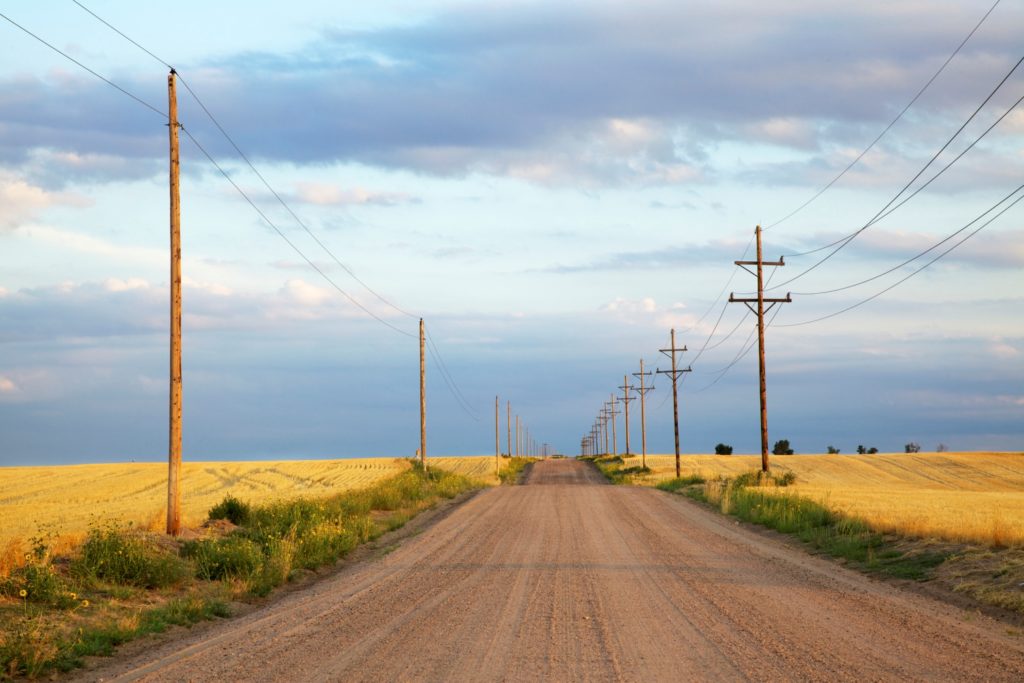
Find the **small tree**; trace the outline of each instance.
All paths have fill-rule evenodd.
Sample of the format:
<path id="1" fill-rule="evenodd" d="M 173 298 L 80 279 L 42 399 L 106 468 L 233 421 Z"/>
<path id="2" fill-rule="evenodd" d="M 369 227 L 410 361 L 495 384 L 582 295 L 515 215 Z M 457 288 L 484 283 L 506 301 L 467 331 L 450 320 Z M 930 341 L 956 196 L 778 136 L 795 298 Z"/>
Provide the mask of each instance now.
<path id="1" fill-rule="evenodd" d="M 905 452 L 909 454 L 910 453 L 916 453 L 920 452 L 920 445 L 915 442 L 911 442 L 905 445 Z"/>
<path id="2" fill-rule="evenodd" d="M 733 447 L 729 445 L 722 443 L 718 443 L 715 447 L 715 455 L 731 455 L 733 452 Z"/>
<path id="3" fill-rule="evenodd" d="M 876 454 L 880 451 L 875 447 L 871 447 L 867 449 L 867 454 Z"/>
<path id="4" fill-rule="evenodd" d="M 830 454 L 839 454 L 840 450 L 831 445 L 830 444 L 827 448 L 827 453 Z"/>
<path id="5" fill-rule="evenodd" d="M 864 446 L 862 445 L 858 445 L 857 448 L 857 453 L 860 454 L 864 454 L 867 452 Z"/>
<path id="6" fill-rule="evenodd" d="M 795 453 L 790 447 L 790 442 L 785 439 L 780 439 L 774 445 L 773 450 L 773 454 L 778 455 L 791 455 Z"/>
<path id="7" fill-rule="evenodd" d="M 945 452 L 949 449 L 948 448 L 945 443 L 941 443 L 936 446 L 936 452 Z"/>

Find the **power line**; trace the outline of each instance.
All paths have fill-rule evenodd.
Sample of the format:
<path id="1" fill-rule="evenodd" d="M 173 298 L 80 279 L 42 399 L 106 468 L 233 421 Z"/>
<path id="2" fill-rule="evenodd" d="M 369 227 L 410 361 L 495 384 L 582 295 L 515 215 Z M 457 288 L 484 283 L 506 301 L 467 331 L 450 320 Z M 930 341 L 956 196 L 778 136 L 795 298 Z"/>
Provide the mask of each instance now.
<path id="1" fill-rule="evenodd" d="M 358 277 L 352 269 L 340 260 L 330 248 L 318 237 L 313 232 L 276 190 L 256 167 L 198 95 L 190 86 L 185 78 L 179 73 L 179 80 L 214 125 L 235 151 L 267 189 L 296 222 L 337 265 L 364 288 L 383 303 L 402 314 L 414 319 L 419 317 L 399 307 L 379 293 Z M 173 70 L 171 65 L 77 0 L 72 0 L 75 4 L 106 26 L 161 64 Z"/>
<path id="2" fill-rule="evenodd" d="M 932 76 L 920 89 L 912 99 L 866 148 L 837 175 L 811 197 L 784 217 L 765 227 L 765 231 L 784 222 L 804 209 L 829 189 L 859 162 L 889 131 L 906 113 L 932 84 L 986 20 L 999 4 L 1001 0 L 996 1 Z"/>
<path id="3" fill-rule="evenodd" d="M 883 272 L 855 283 L 828 290 L 813 292 L 793 292 L 801 296 L 810 296 L 834 293 L 851 289 L 883 277 L 924 256 L 969 228 L 973 224 L 979 221 L 987 214 L 995 210 L 1014 195 L 1024 189 L 1024 183 L 1015 189 L 1005 197 L 971 221 L 946 237 L 918 254 Z"/>
<path id="4" fill-rule="evenodd" d="M 353 304 L 374 319 L 398 333 L 415 339 L 415 335 L 399 328 L 379 316 L 366 307 L 338 285 L 333 279 L 310 259 L 253 201 L 191 133 L 188 129 L 182 126 L 182 130 L 185 134 L 216 169 L 232 186 L 238 193 L 281 238 L 326 281 Z"/>
<path id="5" fill-rule="evenodd" d="M 832 313 L 815 319 L 794 323 L 777 325 L 779 327 L 793 327 L 811 324 L 832 318 L 859 307 L 879 297 L 915 276 L 957 248 L 1001 216 L 1023 199 L 1024 193 L 998 213 L 960 240 L 913 272 L 880 291 L 854 304 Z"/>
<path id="6" fill-rule="evenodd" d="M 851 242 L 860 234 L 879 221 L 886 212 L 932 164 L 943 153 L 978 114 L 1024 61 L 1023 55 L 971 115 L 916 174 L 903 187 L 895 196 L 866 223 L 862 227 L 850 234 L 836 241 L 817 249 L 796 254 L 790 254 L 791 257 L 811 254 L 835 246 L 836 248 L 812 265 L 793 277 L 777 285 L 773 289 L 782 287 L 802 277 L 819 267 Z M 990 128 L 977 139 L 984 137 Z"/>
<path id="7" fill-rule="evenodd" d="M 217 129 L 267 189 L 296 222 L 336 264 L 365 289 L 382 302 L 398 312 L 415 319 L 419 317 L 399 307 L 371 287 L 337 257 L 335 253 L 314 233 L 275 189 L 253 163 L 185 79 L 178 73 L 179 80 Z M 189 132 L 185 131 L 193 142 L 242 196 L 259 214 L 300 256 L 335 288 L 354 304 L 380 322 L 397 331 L 408 336 L 415 336 L 401 330 L 373 313 L 346 292 L 329 277 L 290 240 L 278 228 L 255 204 L 214 160 Z M 475 420 L 479 420 L 449 371 L 437 346 L 427 331 L 428 344 L 431 354 L 437 362 L 444 381 L 462 409 Z M 163 65 L 174 71 L 174 67 L 164 60 L 77 0 L 72 0 L 76 5 L 126 40 Z"/>
<path id="8" fill-rule="evenodd" d="M 168 115 L 163 111 L 109 79 L 105 77 L 76 59 L 72 57 L 52 44 L 2 13 L 0 13 L 0 17 L 36 40 L 97 78 L 159 115 L 164 119 L 168 119 Z"/>

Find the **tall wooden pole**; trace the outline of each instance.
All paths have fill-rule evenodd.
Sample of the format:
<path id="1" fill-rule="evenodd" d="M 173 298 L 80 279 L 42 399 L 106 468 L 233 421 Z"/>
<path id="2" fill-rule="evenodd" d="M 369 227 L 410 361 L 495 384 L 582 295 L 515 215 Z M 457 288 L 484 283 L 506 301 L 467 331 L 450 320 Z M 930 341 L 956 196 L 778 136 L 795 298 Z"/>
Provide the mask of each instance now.
<path id="1" fill-rule="evenodd" d="M 616 422 L 616 418 L 619 413 L 616 409 L 617 405 L 617 397 L 613 394 L 611 394 L 610 409 L 610 414 L 612 422 L 612 454 L 617 456 L 617 443 Z"/>
<path id="2" fill-rule="evenodd" d="M 757 300 L 759 364 L 761 440 L 762 450 L 762 472 L 769 472 L 766 391 L 764 324 L 763 258 L 762 249 L 761 228 L 758 224 L 755 229 L 756 241 L 757 275 Z"/>
<path id="3" fill-rule="evenodd" d="M 625 437 L 625 454 L 630 456 L 630 440 L 629 417 L 629 410 L 628 405 L 634 398 L 630 397 L 629 392 L 633 388 L 628 382 L 628 375 L 624 375 L 624 384 L 619 388 L 623 389 L 624 394 L 622 399 L 621 399 L 624 405 Z"/>
<path id="4" fill-rule="evenodd" d="M 507 401 L 507 414 L 506 418 L 507 432 L 507 453 L 511 458 L 512 454 L 512 444 L 511 435 L 512 427 L 511 412 L 510 401 Z"/>
<path id="5" fill-rule="evenodd" d="M 518 457 L 520 456 L 521 432 L 520 423 L 520 419 L 518 415 L 516 417 L 516 437 L 515 456 Z"/>
<path id="6" fill-rule="evenodd" d="M 496 396 L 495 405 L 495 458 L 496 476 L 500 470 L 500 438 L 499 434 L 500 426 L 500 407 L 499 409 L 500 403 L 499 396 Z"/>
<path id="7" fill-rule="evenodd" d="M 765 348 L 765 332 L 764 317 L 765 313 L 777 304 L 791 302 L 791 295 L 787 293 L 786 298 L 765 298 L 764 293 L 763 268 L 765 265 L 772 266 L 785 266 L 784 260 L 781 256 L 778 262 L 767 262 L 763 260 L 761 227 L 757 225 L 755 230 L 757 254 L 757 261 L 736 261 L 735 264 L 749 271 L 745 266 L 756 265 L 757 293 L 756 299 L 750 298 L 736 298 L 734 294 L 730 295 L 729 301 L 743 303 L 757 316 L 758 343 L 759 353 L 759 381 L 762 465 L 762 472 L 768 473 L 769 469 L 766 393 Z M 756 301 L 756 310 L 750 305 Z M 765 310 L 765 303 L 770 303 L 769 307 Z"/>
<path id="8" fill-rule="evenodd" d="M 641 357 L 640 362 L 640 372 L 632 374 L 640 378 L 640 389 L 639 389 L 641 404 L 642 447 L 642 466 L 646 468 L 646 431 L 645 408 L 645 397 L 650 388 L 645 387 L 645 376 L 652 374 L 644 371 L 643 359 Z"/>
<path id="9" fill-rule="evenodd" d="M 166 532 L 176 537 L 181 531 L 181 505 L 180 481 L 182 450 L 182 346 L 181 335 L 182 307 L 181 282 L 180 196 L 179 175 L 180 166 L 175 73 L 173 68 L 168 76 L 170 165 L 169 169 L 170 183 L 170 353 L 168 486 Z"/>
<path id="10" fill-rule="evenodd" d="M 692 371 L 689 367 L 682 369 L 677 368 L 677 354 L 688 351 L 685 346 L 680 349 L 676 347 L 674 328 L 670 333 L 670 349 L 660 349 L 660 352 L 671 358 L 671 370 L 667 371 L 655 370 L 660 374 L 669 374 L 672 379 L 673 411 L 675 444 L 675 458 L 676 478 L 681 477 L 679 422 L 677 380 L 682 373 Z"/>
<path id="11" fill-rule="evenodd" d="M 425 380 L 425 340 L 424 321 L 420 317 L 419 326 L 420 375 L 420 457 L 422 466 L 426 471 L 426 403 Z"/>

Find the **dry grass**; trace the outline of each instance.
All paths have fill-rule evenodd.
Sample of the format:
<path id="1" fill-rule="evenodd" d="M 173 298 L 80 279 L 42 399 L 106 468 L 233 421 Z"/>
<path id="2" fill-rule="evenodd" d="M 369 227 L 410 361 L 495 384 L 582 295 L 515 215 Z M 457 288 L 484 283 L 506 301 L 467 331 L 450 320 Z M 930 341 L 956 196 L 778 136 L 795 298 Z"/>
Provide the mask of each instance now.
<path id="1" fill-rule="evenodd" d="M 879 531 L 960 542 L 972 542 L 995 546 L 1024 545 L 1024 453 L 986 453 L 981 452 L 857 455 L 772 456 L 772 469 L 778 472 L 793 471 L 798 479 L 788 490 L 824 503 L 830 508 L 860 517 Z M 736 456 L 688 455 L 682 457 L 682 476 L 697 474 L 708 478 L 737 475 L 760 467 L 760 456 Z M 647 456 L 652 473 L 637 483 L 651 484 L 674 477 L 674 456 Z"/>
<path id="2" fill-rule="evenodd" d="M 165 518 L 167 465 L 162 463 L 124 463 L 114 464 L 25 467 L 0 467 L 0 573 L 25 554 L 28 540 L 42 531 L 58 535 L 54 549 L 60 552 L 79 544 L 90 524 L 99 520 L 127 522 L 149 530 L 162 530 Z M 238 462 L 187 462 L 183 464 L 182 494 L 184 526 L 195 526 L 204 521 L 208 510 L 229 494 L 243 500 L 264 503 L 298 496 L 315 498 L 366 487 L 409 468 L 409 461 L 400 457 L 333 460 Z M 497 485 L 493 456 L 430 458 L 427 464 Z"/>
<path id="3" fill-rule="evenodd" d="M 491 456 L 469 456 L 428 458 L 428 466 L 434 467 L 482 481 L 490 485 L 499 485 L 500 481 L 495 470 L 495 457 Z M 508 466 L 508 458 L 501 458 L 499 467 L 504 468 Z"/>
<path id="4" fill-rule="evenodd" d="M 94 520 L 131 522 L 144 528 L 161 529 L 164 523 L 166 496 L 167 465 L 161 462 L 37 467 L 0 467 L 0 554 L 10 544 L 37 534 L 40 528 L 54 531 L 72 543 L 76 535 L 81 536 Z M 187 527 L 203 521 L 209 509 L 229 494 L 244 500 L 267 502 L 296 496 L 319 497 L 366 486 L 410 468 L 407 460 L 391 458 L 369 458 L 348 460 L 184 463 L 182 470 L 183 519 Z"/>

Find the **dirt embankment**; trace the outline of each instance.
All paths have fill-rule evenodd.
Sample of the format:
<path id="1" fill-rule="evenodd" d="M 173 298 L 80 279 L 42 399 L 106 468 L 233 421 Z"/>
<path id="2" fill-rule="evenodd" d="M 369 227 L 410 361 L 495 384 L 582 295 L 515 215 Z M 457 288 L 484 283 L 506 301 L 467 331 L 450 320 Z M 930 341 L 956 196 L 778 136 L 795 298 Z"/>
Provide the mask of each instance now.
<path id="1" fill-rule="evenodd" d="M 1001 624 L 872 580 L 759 535 L 677 497 L 648 489 L 608 486 L 590 466 L 571 460 L 537 462 L 523 486 L 494 488 L 475 497 L 384 558 L 357 565 L 251 613 L 80 675 L 83 680 L 219 681 L 540 680 L 1024 680 L 1024 643 Z"/>

